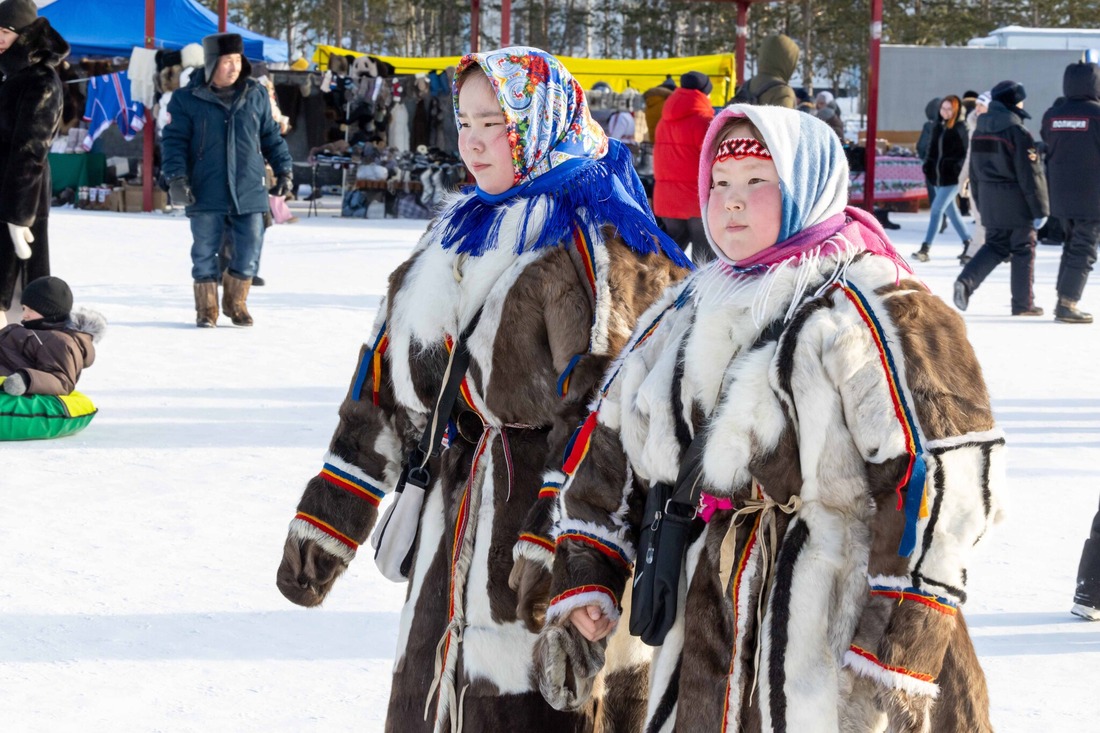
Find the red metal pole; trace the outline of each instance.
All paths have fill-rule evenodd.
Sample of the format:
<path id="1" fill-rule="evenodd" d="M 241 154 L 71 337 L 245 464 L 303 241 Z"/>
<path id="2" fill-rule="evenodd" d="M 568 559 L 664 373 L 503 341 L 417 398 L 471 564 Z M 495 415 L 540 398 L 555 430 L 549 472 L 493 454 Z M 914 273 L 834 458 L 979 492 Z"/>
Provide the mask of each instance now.
<path id="1" fill-rule="evenodd" d="M 218 5 L 218 31 L 222 33 L 226 32 L 227 26 L 227 0 L 219 0 Z"/>
<path id="2" fill-rule="evenodd" d="M 882 0 L 872 0 L 871 34 L 868 85 L 868 110 L 865 153 L 866 169 L 864 176 L 864 208 L 873 214 L 875 189 L 875 163 L 877 155 L 877 120 L 880 73 L 879 68 L 883 5 Z"/>
<path id="3" fill-rule="evenodd" d="M 501 47 L 510 46 L 511 3 L 511 0 L 502 0 L 501 19 Z"/>
<path id="4" fill-rule="evenodd" d="M 480 15 L 480 0 L 471 0 L 471 34 L 470 51 L 474 53 L 479 52 Z"/>
<path id="5" fill-rule="evenodd" d="M 737 7 L 736 30 L 735 63 L 735 89 L 743 83 L 745 64 L 745 55 L 747 32 L 747 19 L 750 0 L 739 0 Z"/>
<path id="6" fill-rule="evenodd" d="M 143 154 L 142 175 L 143 209 L 146 213 L 153 210 L 153 181 L 154 147 L 156 127 L 151 108 L 145 111 L 146 120 L 143 132 Z M 154 39 L 155 33 L 155 0 L 145 0 L 145 39 L 144 48 L 151 49 L 155 47 Z"/>

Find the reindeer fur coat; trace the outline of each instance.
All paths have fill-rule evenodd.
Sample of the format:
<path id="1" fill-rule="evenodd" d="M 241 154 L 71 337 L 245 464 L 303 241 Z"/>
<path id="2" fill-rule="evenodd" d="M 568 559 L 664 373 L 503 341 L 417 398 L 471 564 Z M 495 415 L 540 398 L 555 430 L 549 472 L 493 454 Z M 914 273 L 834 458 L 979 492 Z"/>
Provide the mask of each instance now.
<path id="1" fill-rule="evenodd" d="M 558 539 L 544 639 L 577 607 L 596 603 L 617 619 L 631 571 L 647 488 L 653 482 L 675 483 L 684 447 L 698 430 L 706 430 L 703 464 L 704 491 L 733 503 L 695 527 L 681 581 L 677 621 L 652 658 L 646 731 L 882 731 L 989 731 L 987 688 L 961 614 L 971 550 L 998 517 L 1003 481 L 1003 437 L 995 427 L 981 371 L 957 314 L 883 256 L 835 254 L 734 287 L 717 262 L 676 285 L 639 320 L 639 328 L 605 388 L 587 452 L 561 492 L 555 530 Z M 897 507 L 912 453 L 898 401 L 911 408 L 929 478 L 912 555 L 898 555 L 906 517 Z M 567 659 L 540 653 L 538 674 L 558 679 Z"/>
<path id="2" fill-rule="evenodd" d="M 427 232 L 410 258 L 393 273 L 372 339 L 361 348 L 365 379 L 346 396 L 322 473 L 309 481 L 290 530 L 278 584 L 290 600 L 315 606 L 373 529 L 380 497 L 395 485 L 404 455 L 419 439 L 439 391 L 451 344 L 481 306 L 480 320 L 467 341 L 472 357 L 454 413 L 449 445 L 433 465 L 434 484 L 426 497 L 399 632 L 386 729 L 392 732 L 521 730 L 525 733 L 627 729 L 629 725 L 606 725 L 598 720 L 624 710 L 639 722 L 645 696 L 646 658 L 634 659 L 619 694 L 624 703 L 560 713 L 544 702 L 532 675 L 532 650 L 536 637 L 516 616 L 517 597 L 508 582 L 517 538 L 537 517 L 545 475 L 558 476 L 565 443 L 585 414 L 595 386 L 632 331 L 638 317 L 682 271 L 661 255 L 636 255 L 607 228 L 549 247 L 520 254 L 500 248 L 469 257 L 441 247 L 439 225 Z M 521 201 L 505 216 L 498 242 L 517 241 L 524 208 Z M 301 581 L 303 568 L 312 568 L 319 587 Z"/>

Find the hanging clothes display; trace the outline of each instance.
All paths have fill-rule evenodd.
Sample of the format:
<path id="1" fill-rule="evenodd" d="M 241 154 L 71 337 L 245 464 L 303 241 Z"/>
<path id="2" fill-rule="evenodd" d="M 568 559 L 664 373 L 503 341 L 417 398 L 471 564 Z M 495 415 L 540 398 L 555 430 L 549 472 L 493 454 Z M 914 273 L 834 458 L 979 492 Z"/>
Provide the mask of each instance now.
<path id="1" fill-rule="evenodd" d="M 120 72 L 89 78 L 87 89 L 87 100 L 83 119 L 88 125 L 88 133 L 81 146 L 86 150 L 90 150 L 95 140 L 113 123 L 118 125 L 125 140 L 130 141 L 145 125 L 145 107 L 139 103 L 131 100 L 130 93 L 130 84 L 126 71 Z"/>

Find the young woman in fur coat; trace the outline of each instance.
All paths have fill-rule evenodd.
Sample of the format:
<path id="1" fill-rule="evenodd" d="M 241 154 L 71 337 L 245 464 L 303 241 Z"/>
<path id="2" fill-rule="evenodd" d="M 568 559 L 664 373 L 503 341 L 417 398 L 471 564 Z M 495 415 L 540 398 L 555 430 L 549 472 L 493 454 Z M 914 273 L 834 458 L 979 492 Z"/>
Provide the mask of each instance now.
<path id="1" fill-rule="evenodd" d="M 478 185 L 450 201 L 405 262 L 391 274 L 387 297 L 360 360 L 320 474 L 309 480 L 291 525 L 277 582 L 290 601 L 306 606 L 319 605 L 375 525 L 379 501 L 396 486 L 405 457 L 421 437 L 437 403 L 452 349 L 465 331 L 471 360 L 446 430 L 449 445 L 429 465 L 433 478 L 425 497 L 408 574 L 409 590 L 402 612 L 386 731 L 579 731 L 636 729 L 644 712 L 646 660 L 624 660 L 618 677 L 608 670 L 607 703 L 559 713 L 543 701 L 532 674 L 532 654 L 539 618 L 517 616 L 517 591 L 529 593 L 528 575 L 513 573 L 514 555 L 549 568 L 552 554 L 548 513 L 561 482 L 561 455 L 612 358 L 625 344 L 639 315 L 689 266 L 682 252 L 658 230 L 625 147 L 608 139 L 591 117 L 581 87 L 555 58 L 535 49 L 516 47 L 465 57 L 455 76 L 454 93 L 462 159 Z"/>
<path id="2" fill-rule="evenodd" d="M 10 311 L 8 319 L 15 323 L 20 319 L 12 307 L 17 285 L 50 274 L 47 224 L 52 192 L 47 155 L 61 120 L 64 102 L 62 86 L 55 67 L 69 54 L 69 46 L 44 18 L 37 17 L 37 9 L 33 0 L 6 0 L 0 3 L 0 164 L 0 311 Z"/>
<path id="3" fill-rule="evenodd" d="M 988 731 L 987 689 L 961 614 L 970 550 L 998 517 L 1004 440 L 994 424 L 979 366 L 958 315 L 915 278 L 872 216 L 846 206 L 848 171 L 839 141 L 824 123 L 799 111 L 735 104 L 718 115 L 707 134 L 699 171 L 701 207 L 717 262 L 673 286 L 639 321 L 639 328 L 610 372 L 566 462 L 567 477 L 555 510 L 557 543 L 544 630 L 535 651 L 542 692 L 559 708 L 579 704 L 602 659 L 606 637 L 623 624 L 626 581 L 652 569 L 636 552 L 640 530 L 656 517 L 642 514 L 647 491 L 656 481 L 675 485 L 686 449 L 702 434 L 698 484 L 702 489 L 681 573 L 675 622 L 652 657 L 646 731 L 876 731 Z"/>

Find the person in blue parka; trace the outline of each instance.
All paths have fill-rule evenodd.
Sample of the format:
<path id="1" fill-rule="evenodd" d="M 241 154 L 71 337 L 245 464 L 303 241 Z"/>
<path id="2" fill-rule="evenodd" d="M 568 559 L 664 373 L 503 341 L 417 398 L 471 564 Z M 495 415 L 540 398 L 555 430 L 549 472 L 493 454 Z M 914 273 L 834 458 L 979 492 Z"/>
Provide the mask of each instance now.
<path id="1" fill-rule="evenodd" d="M 236 326 L 250 326 L 253 322 L 245 302 L 260 259 L 264 231 L 263 215 L 270 210 L 265 175 L 265 158 L 278 178 L 271 195 L 286 195 L 292 184 L 292 159 L 271 112 L 268 92 L 250 76 L 251 66 L 243 52 L 243 40 L 239 34 L 225 33 L 204 37 L 205 69 L 196 70 L 188 86 L 174 93 L 167 109 L 171 119 L 162 136 L 163 175 L 169 184 L 172 202 L 185 204 L 193 235 L 192 257 L 197 326 L 215 327 L 218 316 L 218 280 L 224 283 L 222 308 Z M 218 254 L 225 234 L 232 242 L 232 255 L 225 277 L 221 277 Z"/>

